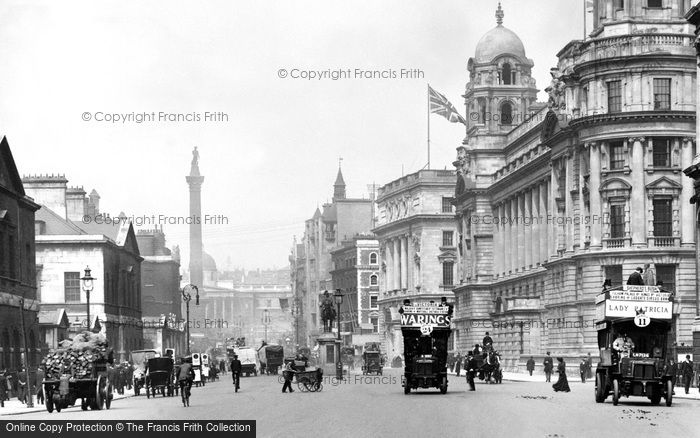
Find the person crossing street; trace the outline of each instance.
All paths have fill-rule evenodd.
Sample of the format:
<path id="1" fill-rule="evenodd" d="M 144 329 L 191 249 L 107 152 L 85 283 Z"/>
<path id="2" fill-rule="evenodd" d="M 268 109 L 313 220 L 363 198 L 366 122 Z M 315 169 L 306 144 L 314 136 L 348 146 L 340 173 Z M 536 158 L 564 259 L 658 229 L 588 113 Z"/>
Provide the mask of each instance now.
<path id="1" fill-rule="evenodd" d="M 240 375 L 242 371 L 242 365 L 239 359 L 238 360 L 238 355 L 234 354 L 232 359 L 230 363 L 230 367 L 233 381 L 233 385 L 235 386 L 235 393 L 240 389 Z"/>
<path id="2" fill-rule="evenodd" d="M 189 407 L 190 403 L 189 402 L 192 384 L 194 377 L 194 371 L 191 363 L 186 362 L 184 358 L 181 358 L 181 363 L 178 372 L 178 382 L 180 389 L 182 399 L 184 407 Z"/>
<path id="3" fill-rule="evenodd" d="M 285 364 L 283 369 L 283 373 L 284 383 L 282 388 L 282 392 L 285 393 L 288 388 L 290 393 L 294 392 L 292 388 L 292 381 L 294 374 L 294 369 L 291 361 Z"/>

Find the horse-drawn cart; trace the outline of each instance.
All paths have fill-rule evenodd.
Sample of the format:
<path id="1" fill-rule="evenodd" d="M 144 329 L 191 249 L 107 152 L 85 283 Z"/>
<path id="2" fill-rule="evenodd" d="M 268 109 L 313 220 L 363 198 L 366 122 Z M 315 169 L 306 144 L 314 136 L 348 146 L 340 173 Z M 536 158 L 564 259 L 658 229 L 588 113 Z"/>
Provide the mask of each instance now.
<path id="1" fill-rule="evenodd" d="M 298 371 L 294 373 L 296 377 L 297 385 L 298 389 L 302 392 L 318 392 L 322 391 L 323 387 L 322 381 L 323 379 L 323 374 L 322 369 L 318 368 L 317 369 L 305 371 Z"/>
<path id="2" fill-rule="evenodd" d="M 67 374 L 62 376 L 56 380 L 49 380 L 45 379 L 43 383 L 45 398 L 46 409 L 50 414 L 55 408 L 58 413 L 64 408 L 75 405 L 76 400 L 81 398 L 81 409 L 86 410 L 89 408 L 93 410 L 110 409 L 113 396 L 112 394 L 113 390 L 112 385 L 107 376 L 107 367 L 106 362 L 99 364 L 93 364 L 93 370 L 90 376 L 86 378 L 74 378 Z"/>
<path id="3" fill-rule="evenodd" d="M 173 361 L 170 357 L 162 357 L 158 358 L 152 358 L 147 361 L 147 372 L 145 380 L 145 388 L 147 397 L 150 398 L 151 396 L 155 397 L 157 392 L 161 393 L 164 396 L 172 396 L 174 392 L 173 379 L 173 370 L 174 366 Z"/>

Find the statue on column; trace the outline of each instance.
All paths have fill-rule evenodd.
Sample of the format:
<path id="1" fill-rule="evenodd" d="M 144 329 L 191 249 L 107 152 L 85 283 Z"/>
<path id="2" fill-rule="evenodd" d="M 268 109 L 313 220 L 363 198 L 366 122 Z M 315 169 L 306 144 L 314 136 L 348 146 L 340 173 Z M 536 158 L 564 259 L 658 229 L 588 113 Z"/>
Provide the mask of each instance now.
<path id="1" fill-rule="evenodd" d="M 325 291 L 320 305 L 321 309 L 321 318 L 324 325 L 324 333 L 330 332 L 334 321 L 336 317 L 336 311 L 333 304 L 333 301 L 328 291 Z"/>

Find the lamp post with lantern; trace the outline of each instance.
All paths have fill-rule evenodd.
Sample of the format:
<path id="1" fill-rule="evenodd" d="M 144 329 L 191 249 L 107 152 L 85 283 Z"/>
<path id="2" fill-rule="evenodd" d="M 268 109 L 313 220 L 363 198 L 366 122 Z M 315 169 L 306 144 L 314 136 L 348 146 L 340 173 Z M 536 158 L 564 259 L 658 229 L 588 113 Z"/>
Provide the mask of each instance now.
<path id="1" fill-rule="evenodd" d="M 182 288 L 182 294 L 183 300 L 186 304 L 186 334 L 187 344 L 186 355 L 190 356 L 191 352 L 190 341 L 190 312 L 189 308 L 190 302 L 192 298 L 193 291 L 195 295 L 195 304 L 199 306 L 199 295 L 197 286 L 190 284 L 187 285 Z"/>
<path id="2" fill-rule="evenodd" d="M 336 369 L 336 378 L 341 381 L 343 377 L 343 371 L 341 353 L 341 326 L 340 319 L 341 311 L 340 311 L 343 300 L 343 295 L 341 289 L 336 289 L 334 296 L 335 302 L 337 306 L 337 332 L 337 346 Z"/>
<path id="3" fill-rule="evenodd" d="M 88 331 L 92 331 L 91 323 L 90 308 L 90 294 L 94 287 L 93 281 L 97 278 L 91 277 L 91 269 L 87 265 L 84 271 L 84 276 L 81 278 L 83 290 L 84 290 L 86 294 L 87 308 L 87 327 Z"/>

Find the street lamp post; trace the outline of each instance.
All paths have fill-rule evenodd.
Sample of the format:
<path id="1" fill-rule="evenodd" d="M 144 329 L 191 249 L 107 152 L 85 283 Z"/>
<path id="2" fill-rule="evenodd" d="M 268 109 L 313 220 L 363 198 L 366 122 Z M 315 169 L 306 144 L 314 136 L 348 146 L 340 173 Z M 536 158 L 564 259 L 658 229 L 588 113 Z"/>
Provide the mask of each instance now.
<path id="1" fill-rule="evenodd" d="M 33 399 L 33 388 L 31 376 L 31 370 L 30 351 L 27 344 L 27 338 L 24 317 L 24 308 L 25 302 L 24 298 L 20 298 L 20 322 L 22 333 L 22 339 L 24 354 L 24 365 L 28 395 L 26 398 L 27 408 L 34 408 Z"/>
<path id="2" fill-rule="evenodd" d="M 87 306 L 87 327 L 88 331 L 92 331 L 90 313 L 90 294 L 93 289 L 93 281 L 95 278 L 91 276 L 91 269 L 87 265 L 85 269 L 84 275 L 81 279 L 83 288 L 86 294 Z"/>
<path id="3" fill-rule="evenodd" d="M 195 304 L 199 306 L 199 295 L 197 286 L 191 284 L 187 284 L 182 290 L 182 294 L 183 298 L 186 304 L 186 336 L 187 340 L 186 355 L 190 356 L 191 352 L 190 345 L 190 310 L 189 305 L 192 298 L 192 292 L 194 292 L 196 301 Z"/>
<path id="4" fill-rule="evenodd" d="M 341 289 L 336 289 L 334 296 L 337 307 L 337 316 L 336 314 L 337 322 L 337 343 L 338 345 L 336 367 L 336 378 L 341 381 L 343 377 L 343 372 L 341 354 L 341 337 L 340 310 L 343 299 Z"/>

